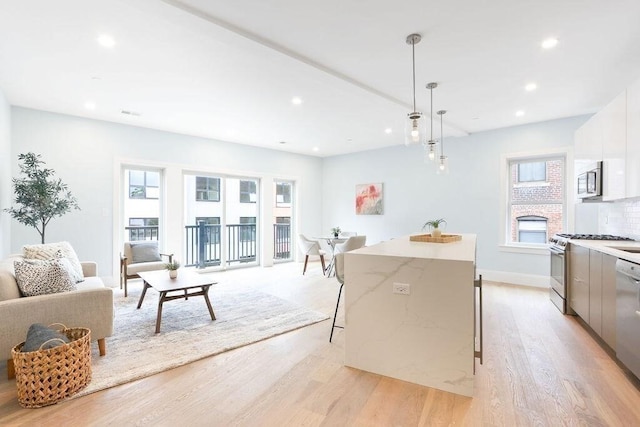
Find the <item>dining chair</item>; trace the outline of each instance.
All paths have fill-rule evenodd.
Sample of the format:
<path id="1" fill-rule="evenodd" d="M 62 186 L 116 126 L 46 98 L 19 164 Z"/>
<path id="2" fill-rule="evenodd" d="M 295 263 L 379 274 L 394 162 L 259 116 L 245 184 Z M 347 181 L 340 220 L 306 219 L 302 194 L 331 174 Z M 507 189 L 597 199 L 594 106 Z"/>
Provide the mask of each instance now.
<path id="1" fill-rule="evenodd" d="M 318 241 L 308 239 L 307 237 L 302 234 L 299 234 L 299 242 L 300 250 L 305 254 L 305 258 L 303 272 L 303 276 L 305 273 L 307 268 L 308 260 L 310 255 L 315 255 L 320 257 L 322 267 L 323 275 L 324 275 L 326 269 L 324 257 L 326 253 L 324 250 L 320 249 L 320 245 Z"/>
<path id="2" fill-rule="evenodd" d="M 334 315 L 330 337 L 330 343 L 332 342 L 332 338 L 333 334 L 335 328 L 339 328 L 344 329 L 344 326 L 336 326 L 336 319 L 340 301 L 341 295 L 344 285 L 344 253 L 337 253 L 334 258 L 335 272 L 336 272 L 335 276 L 340 284 L 339 292 Z"/>
<path id="3" fill-rule="evenodd" d="M 339 237 L 346 238 L 353 236 L 357 236 L 357 232 L 348 231 L 344 231 L 340 233 Z"/>
<path id="4" fill-rule="evenodd" d="M 366 236 L 350 236 L 345 242 L 336 244 L 334 248 L 334 256 L 339 253 L 343 253 L 364 247 L 366 243 Z"/>

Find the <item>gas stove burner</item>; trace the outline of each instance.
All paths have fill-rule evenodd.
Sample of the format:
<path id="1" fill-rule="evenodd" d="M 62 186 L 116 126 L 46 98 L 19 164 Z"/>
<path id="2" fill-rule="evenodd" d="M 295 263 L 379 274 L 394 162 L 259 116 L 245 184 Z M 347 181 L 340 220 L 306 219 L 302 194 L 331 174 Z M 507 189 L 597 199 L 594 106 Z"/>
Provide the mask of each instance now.
<path id="1" fill-rule="evenodd" d="M 566 239 L 592 240 L 608 240 L 629 241 L 635 240 L 627 237 L 625 237 L 606 234 L 557 234 L 556 236 Z"/>

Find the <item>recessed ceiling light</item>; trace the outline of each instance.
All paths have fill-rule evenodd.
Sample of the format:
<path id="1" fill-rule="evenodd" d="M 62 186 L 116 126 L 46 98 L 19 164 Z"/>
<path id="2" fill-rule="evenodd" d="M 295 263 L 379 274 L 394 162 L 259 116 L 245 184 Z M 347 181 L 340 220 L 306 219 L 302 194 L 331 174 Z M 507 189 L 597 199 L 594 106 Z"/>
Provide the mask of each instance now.
<path id="1" fill-rule="evenodd" d="M 386 128 L 385 131 L 386 134 L 390 134 L 392 133 L 392 129 L 390 128 Z"/>
<path id="2" fill-rule="evenodd" d="M 318 152 L 319 150 L 319 148 L 318 147 L 314 147 L 311 149 L 315 152 Z"/>
<path id="3" fill-rule="evenodd" d="M 530 83 L 529 83 L 525 86 L 525 90 L 528 91 L 533 91 L 537 89 L 537 84 L 532 82 Z"/>
<path id="4" fill-rule="evenodd" d="M 112 36 L 105 34 L 101 34 L 97 39 L 98 43 L 102 46 L 107 48 L 111 48 L 115 46 L 115 41 Z"/>
<path id="5" fill-rule="evenodd" d="M 286 144 L 286 141 L 279 141 L 279 144 Z"/>
<path id="6" fill-rule="evenodd" d="M 472 117 L 472 120 L 478 120 L 481 118 L 478 116 L 474 116 L 476 117 Z"/>
<path id="7" fill-rule="evenodd" d="M 549 39 L 545 39 L 542 43 L 542 47 L 545 49 L 550 49 L 555 47 L 558 43 L 558 39 L 554 38 L 547 38 Z"/>
<path id="8" fill-rule="evenodd" d="M 295 105 L 299 105 L 302 104 L 302 100 L 301 98 L 296 96 L 291 99 L 291 103 Z"/>
<path id="9" fill-rule="evenodd" d="M 96 106 L 97 105 L 93 102 L 86 102 L 84 105 L 84 107 L 88 110 L 95 110 Z"/>
<path id="10" fill-rule="evenodd" d="M 522 110 L 518 110 L 515 114 L 516 117 L 521 117 L 525 115 L 525 112 Z"/>

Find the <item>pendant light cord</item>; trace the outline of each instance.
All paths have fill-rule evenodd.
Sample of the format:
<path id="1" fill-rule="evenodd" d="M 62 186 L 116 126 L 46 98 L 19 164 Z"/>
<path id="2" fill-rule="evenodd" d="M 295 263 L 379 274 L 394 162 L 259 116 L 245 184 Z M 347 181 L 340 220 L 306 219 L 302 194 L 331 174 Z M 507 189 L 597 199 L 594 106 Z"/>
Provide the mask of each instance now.
<path id="1" fill-rule="evenodd" d="M 444 147 L 443 128 L 443 117 L 444 113 L 442 113 L 441 115 L 440 113 L 441 121 L 441 142 L 440 140 L 441 146 L 441 154 L 444 158 Z"/>
<path id="2" fill-rule="evenodd" d="M 417 111 L 416 110 L 416 100 L 415 79 L 415 74 L 416 76 L 415 67 L 415 41 L 413 41 L 412 44 L 412 53 L 413 73 L 413 112 Z"/>

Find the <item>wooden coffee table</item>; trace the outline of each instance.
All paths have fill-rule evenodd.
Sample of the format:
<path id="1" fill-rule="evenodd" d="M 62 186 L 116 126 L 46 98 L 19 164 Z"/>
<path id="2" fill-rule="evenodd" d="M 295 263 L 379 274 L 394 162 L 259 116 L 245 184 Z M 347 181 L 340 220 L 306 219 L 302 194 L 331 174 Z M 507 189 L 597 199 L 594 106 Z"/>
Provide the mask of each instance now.
<path id="1" fill-rule="evenodd" d="M 212 320 L 216 320 L 208 295 L 209 288 L 216 283 L 206 276 L 186 270 L 180 270 L 177 278 L 173 279 L 169 278 L 169 273 L 165 270 L 156 271 L 142 272 L 138 275 L 143 279 L 144 287 L 137 308 L 140 309 L 148 288 L 152 287 L 159 292 L 159 299 L 155 333 L 159 333 L 164 302 L 179 299 L 187 299 L 190 297 L 203 296 L 207 305 Z M 167 294 L 171 292 L 181 292 L 172 296 Z M 190 290 L 200 288 L 200 290 L 195 292 L 190 292 Z"/>

